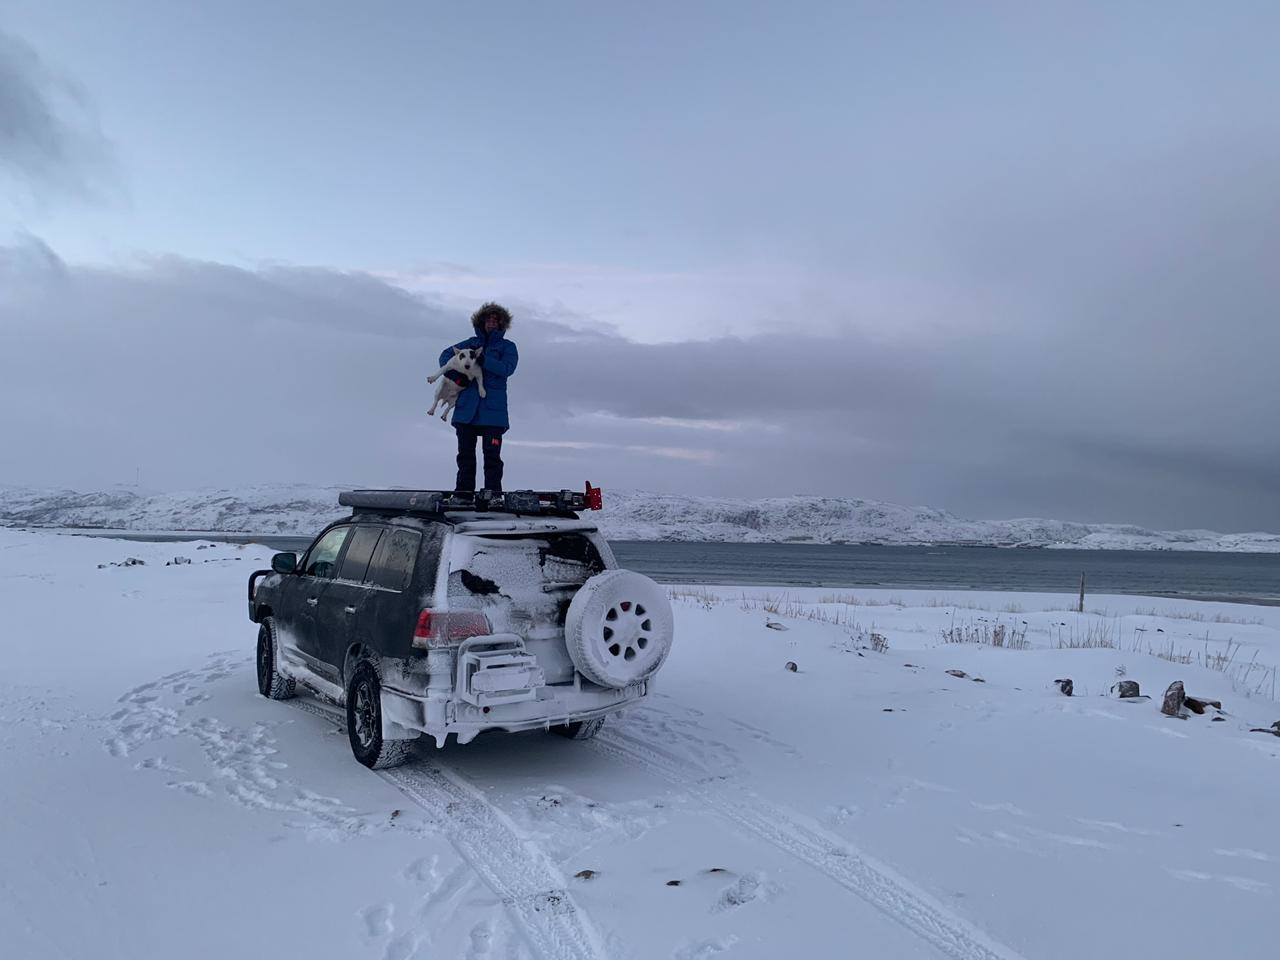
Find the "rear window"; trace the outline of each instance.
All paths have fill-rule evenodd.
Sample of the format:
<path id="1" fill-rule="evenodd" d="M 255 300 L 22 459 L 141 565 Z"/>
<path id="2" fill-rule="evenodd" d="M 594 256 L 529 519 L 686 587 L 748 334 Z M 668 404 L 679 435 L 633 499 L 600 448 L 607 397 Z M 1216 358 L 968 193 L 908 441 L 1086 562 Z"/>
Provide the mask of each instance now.
<path id="1" fill-rule="evenodd" d="M 364 580 L 376 547 L 383 532 L 383 528 L 369 525 L 359 525 L 351 536 L 343 561 L 340 573 L 341 579 L 359 582 Z"/>
<path id="2" fill-rule="evenodd" d="M 581 533 L 568 533 L 519 537 L 495 537 L 471 536 L 459 538 L 451 559 L 448 588 L 452 597 L 503 595 L 509 597 L 530 591 L 542 593 L 548 587 L 579 585 L 605 568 L 603 559 L 590 538 Z"/>
<path id="3" fill-rule="evenodd" d="M 373 553 L 365 579 L 378 586 L 394 590 L 403 590 L 408 586 L 412 578 L 421 543 L 421 534 L 417 531 L 402 529 L 389 529 L 384 532 Z"/>

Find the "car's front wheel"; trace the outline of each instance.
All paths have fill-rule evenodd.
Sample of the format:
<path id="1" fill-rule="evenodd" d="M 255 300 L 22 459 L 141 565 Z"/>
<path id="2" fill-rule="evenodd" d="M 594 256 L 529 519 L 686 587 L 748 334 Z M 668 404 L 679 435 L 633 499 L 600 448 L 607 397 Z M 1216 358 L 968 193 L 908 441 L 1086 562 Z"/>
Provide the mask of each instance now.
<path id="1" fill-rule="evenodd" d="M 414 741 L 410 739 L 387 740 L 383 738 L 380 683 L 372 664 L 365 660 L 356 667 L 348 683 L 346 695 L 346 708 L 349 739 L 354 756 L 362 764 L 372 769 L 379 769 L 400 765 L 408 759 Z"/>
<path id="2" fill-rule="evenodd" d="M 278 669 L 277 652 L 277 637 L 273 620 L 269 617 L 263 620 L 259 629 L 256 658 L 257 676 L 259 691 L 265 697 L 275 700 L 287 699 L 295 695 L 295 680 L 280 673 Z"/>

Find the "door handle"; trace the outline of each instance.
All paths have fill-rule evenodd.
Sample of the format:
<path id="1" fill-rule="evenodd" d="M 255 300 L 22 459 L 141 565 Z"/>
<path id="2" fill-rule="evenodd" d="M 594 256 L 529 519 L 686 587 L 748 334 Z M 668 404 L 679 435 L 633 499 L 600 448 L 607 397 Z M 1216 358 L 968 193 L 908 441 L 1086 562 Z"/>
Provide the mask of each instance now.
<path id="1" fill-rule="evenodd" d="M 357 612 L 357 608 L 353 606 L 346 606 L 343 611 L 347 614 L 354 614 Z"/>
<path id="2" fill-rule="evenodd" d="M 311 606 L 315 606 L 319 603 L 317 598 L 308 598 L 306 601 L 307 604 Z"/>

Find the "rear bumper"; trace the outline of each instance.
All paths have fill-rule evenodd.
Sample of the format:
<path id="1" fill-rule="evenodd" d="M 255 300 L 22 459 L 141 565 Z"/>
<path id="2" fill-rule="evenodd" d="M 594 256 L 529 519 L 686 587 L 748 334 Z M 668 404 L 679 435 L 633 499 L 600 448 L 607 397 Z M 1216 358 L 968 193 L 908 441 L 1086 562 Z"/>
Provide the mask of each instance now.
<path id="1" fill-rule="evenodd" d="M 539 687 L 536 699 L 487 707 L 476 706 L 458 699 L 436 700 L 430 692 L 420 693 L 384 685 L 382 689 L 382 707 L 385 737 L 393 739 L 429 734 L 440 747 L 450 733 L 454 734 L 458 743 L 467 743 L 480 733 L 489 730 L 517 732 L 539 729 L 603 717 L 647 696 L 650 681 L 646 680 L 618 689 L 598 687 L 584 682 Z"/>

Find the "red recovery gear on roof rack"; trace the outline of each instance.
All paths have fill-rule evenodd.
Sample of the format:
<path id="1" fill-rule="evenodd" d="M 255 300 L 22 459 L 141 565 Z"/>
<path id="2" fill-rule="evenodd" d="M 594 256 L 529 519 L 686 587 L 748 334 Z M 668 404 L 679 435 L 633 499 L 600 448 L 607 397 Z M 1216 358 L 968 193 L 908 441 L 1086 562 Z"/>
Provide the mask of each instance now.
<path id="1" fill-rule="evenodd" d="M 590 481 L 586 481 L 585 490 L 585 496 L 586 508 L 590 510 L 602 510 L 602 492 L 601 488 L 593 487 Z"/>

